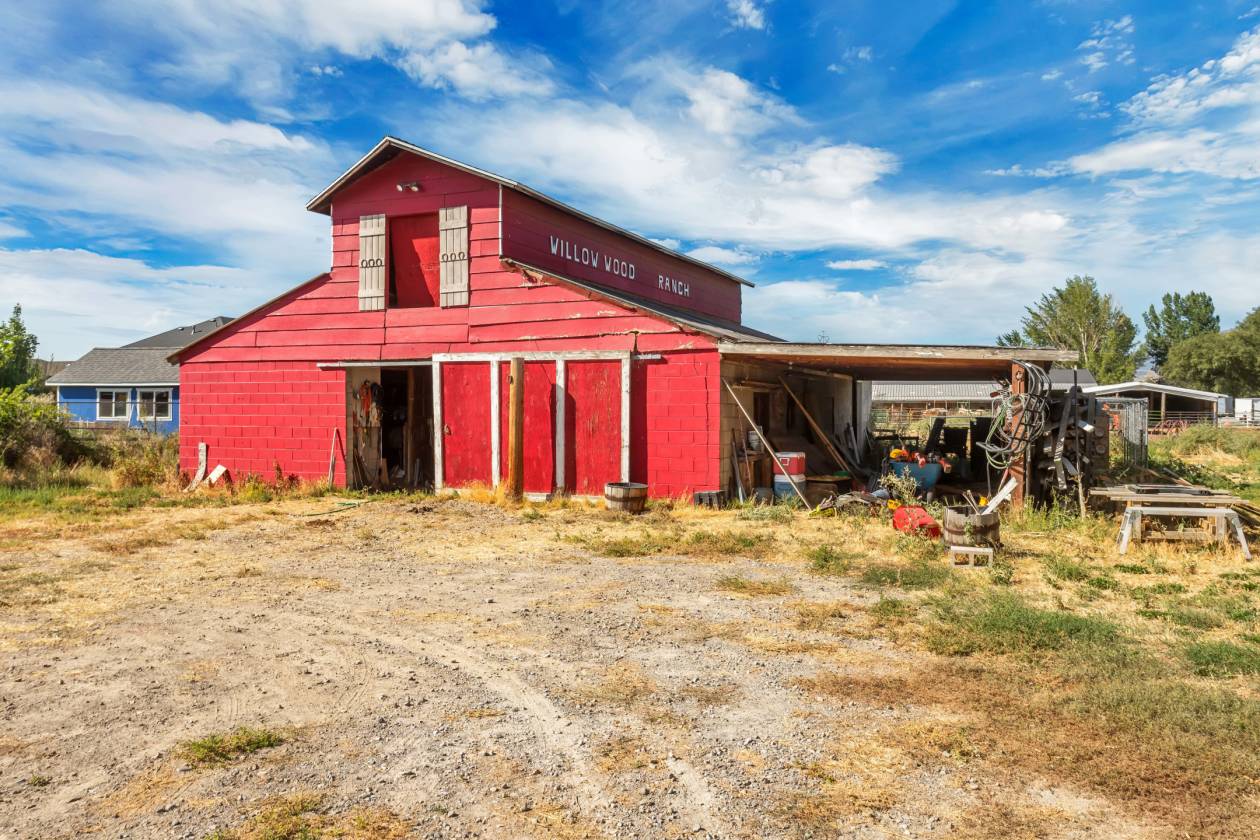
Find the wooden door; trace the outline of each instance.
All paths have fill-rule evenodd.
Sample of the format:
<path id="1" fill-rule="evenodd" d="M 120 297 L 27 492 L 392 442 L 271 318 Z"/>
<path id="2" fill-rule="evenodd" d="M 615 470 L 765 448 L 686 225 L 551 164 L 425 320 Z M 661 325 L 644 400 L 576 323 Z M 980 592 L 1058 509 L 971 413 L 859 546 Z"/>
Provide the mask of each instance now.
<path id="1" fill-rule="evenodd" d="M 525 361 L 524 422 L 524 491 L 531 493 L 551 493 L 554 488 L 555 466 L 555 388 L 556 362 L 548 361 Z M 500 475 L 506 480 L 508 473 L 508 435 L 510 386 L 509 381 L 510 364 L 502 361 L 499 365 L 500 387 Z"/>
<path id="2" fill-rule="evenodd" d="M 565 386 L 566 404 L 565 421 L 566 431 L 565 464 L 566 489 L 577 495 L 603 495 L 605 483 L 621 481 L 621 362 L 616 360 L 567 361 Z"/>
<path id="3" fill-rule="evenodd" d="M 445 486 L 458 487 L 477 482 L 488 485 L 492 482 L 491 465 L 490 364 L 484 361 L 476 362 L 446 362 L 441 365 L 442 413 L 443 481 Z"/>

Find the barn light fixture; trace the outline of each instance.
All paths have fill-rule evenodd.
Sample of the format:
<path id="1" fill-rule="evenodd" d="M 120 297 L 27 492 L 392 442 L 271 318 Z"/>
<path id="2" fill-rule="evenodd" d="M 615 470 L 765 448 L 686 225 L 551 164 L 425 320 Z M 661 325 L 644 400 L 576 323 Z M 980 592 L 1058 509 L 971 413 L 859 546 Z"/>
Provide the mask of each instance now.
<path id="1" fill-rule="evenodd" d="M 420 186 L 417 182 L 413 181 L 411 182 L 400 182 L 396 185 L 399 192 L 407 191 L 416 192 L 420 191 Z"/>

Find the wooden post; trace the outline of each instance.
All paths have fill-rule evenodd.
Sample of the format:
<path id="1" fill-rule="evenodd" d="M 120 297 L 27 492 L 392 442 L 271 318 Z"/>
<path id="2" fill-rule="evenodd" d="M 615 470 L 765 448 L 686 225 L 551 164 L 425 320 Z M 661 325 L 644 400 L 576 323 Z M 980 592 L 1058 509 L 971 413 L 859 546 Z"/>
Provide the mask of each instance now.
<path id="1" fill-rule="evenodd" d="M 1166 392 L 1160 392 L 1160 421 L 1162 422 L 1167 420 L 1166 400 L 1167 395 Z"/>
<path id="2" fill-rule="evenodd" d="M 513 500 L 520 500 L 523 496 L 523 437 L 524 385 L 524 360 L 519 357 L 514 357 L 510 360 L 509 383 L 508 457 L 507 496 Z"/>
<path id="3" fill-rule="evenodd" d="M 1024 505 L 1026 490 L 1026 474 L 1028 466 L 1028 446 L 1021 452 L 1013 453 L 1008 470 L 1008 474 L 1016 483 L 1010 497 L 1012 508 L 1017 509 Z M 1022 394 L 1027 392 L 1026 372 L 1018 365 L 1012 362 L 1011 369 L 1011 394 Z M 1009 421 L 1013 424 L 1011 428 L 1018 428 L 1022 421 L 1022 417 L 1017 416 Z"/>

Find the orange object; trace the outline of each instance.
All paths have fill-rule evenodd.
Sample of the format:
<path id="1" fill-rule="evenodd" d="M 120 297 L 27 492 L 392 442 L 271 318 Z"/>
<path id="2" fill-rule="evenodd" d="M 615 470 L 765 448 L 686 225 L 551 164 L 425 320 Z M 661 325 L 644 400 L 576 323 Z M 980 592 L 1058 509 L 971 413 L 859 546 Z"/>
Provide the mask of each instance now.
<path id="1" fill-rule="evenodd" d="M 893 512 L 893 525 L 897 530 L 915 535 L 937 539 L 941 538 L 941 528 L 934 518 L 923 508 L 918 506 L 902 506 Z"/>

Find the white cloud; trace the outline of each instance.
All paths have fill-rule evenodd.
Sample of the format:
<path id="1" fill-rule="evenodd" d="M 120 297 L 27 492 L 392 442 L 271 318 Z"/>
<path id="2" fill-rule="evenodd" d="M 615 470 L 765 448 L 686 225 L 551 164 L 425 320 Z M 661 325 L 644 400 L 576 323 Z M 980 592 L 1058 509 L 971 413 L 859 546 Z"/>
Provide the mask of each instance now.
<path id="1" fill-rule="evenodd" d="M 727 9 L 731 17 L 732 24 L 738 28 L 761 30 L 765 28 L 765 18 L 764 7 L 759 5 L 753 0 L 727 0 Z"/>
<path id="2" fill-rule="evenodd" d="M 116 346 L 160 331 L 220 314 L 237 315 L 243 301 L 257 300 L 256 277 L 248 270 L 193 264 L 160 269 L 139 260 L 110 257 L 78 249 L 0 250 L 0 300 L 21 302 L 28 327 L 40 338 L 40 355 L 72 360 L 97 345 Z"/>
<path id="3" fill-rule="evenodd" d="M 1057 69 L 1053 69 L 1042 74 L 1040 78 L 1044 81 L 1053 81 L 1059 79 L 1063 74 L 1061 70 Z"/>
<path id="4" fill-rule="evenodd" d="M 741 249 L 716 246 L 705 246 L 688 251 L 688 256 L 711 264 L 728 267 L 740 267 L 753 265 L 760 260 L 760 255 Z"/>
<path id="5" fill-rule="evenodd" d="M 858 259 L 854 260 L 840 260 L 830 261 L 826 263 L 826 267 L 833 270 L 844 271 L 868 271 L 886 267 L 887 263 L 883 260 L 871 259 Z"/>
<path id="6" fill-rule="evenodd" d="M 650 238 L 652 242 L 670 250 L 678 251 L 681 247 L 681 243 L 678 239 L 672 238 Z"/>
<path id="7" fill-rule="evenodd" d="M 1117 20 L 1107 20 L 1095 23 L 1091 29 L 1091 37 L 1078 44 L 1077 50 L 1084 53 L 1079 60 L 1085 64 L 1091 73 L 1099 71 L 1112 62 L 1128 65 L 1135 62 L 1132 37 L 1135 27 L 1132 15 L 1126 15 Z"/>
<path id="8" fill-rule="evenodd" d="M 872 60 L 873 56 L 873 48 L 867 44 L 862 46 L 848 47 L 844 52 L 843 56 L 846 61 L 859 61 L 868 62 Z"/>
<path id="9" fill-rule="evenodd" d="M 783 125 L 801 125 L 802 121 L 793 108 L 778 97 L 759 89 L 738 75 L 715 67 L 693 68 L 674 61 L 659 60 L 641 63 L 629 69 L 629 74 L 644 87 L 640 100 L 647 101 L 655 97 L 663 103 L 672 104 L 676 98 L 679 106 L 695 124 L 712 134 L 730 138 L 756 135 Z"/>
<path id="10" fill-rule="evenodd" d="M 1260 179 L 1260 159 L 1255 152 L 1260 142 L 1260 29 L 1241 36 L 1227 54 L 1182 74 L 1162 77 L 1120 107 L 1131 119 L 1128 135 L 1103 147 L 1071 158 L 1069 164 L 1079 172 L 1095 175 L 1137 171 L 1168 173 L 1200 173 L 1228 179 Z"/>
<path id="11" fill-rule="evenodd" d="M 114 0 L 99 7 L 113 26 L 130 26 L 150 44 L 167 46 L 172 54 L 155 66 L 163 76 L 216 88 L 232 87 L 255 101 L 273 103 L 288 96 L 297 66 L 311 66 L 301 58 L 329 53 L 353 59 L 380 59 L 398 66 L 422 84 L 447 89 L 474 99 L 545 92 L 551 88 L 532 61 L 515 61 L 487 39 L 497 22 L 482 0 L 360 0 L 349 14 L 343 5 L 316 0 L 222 0 L 210 6 L 191 0 Z"/>

